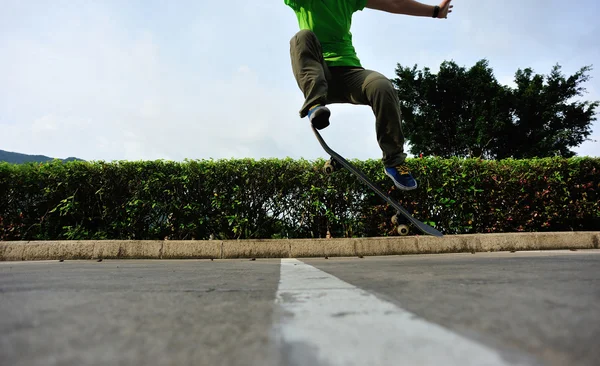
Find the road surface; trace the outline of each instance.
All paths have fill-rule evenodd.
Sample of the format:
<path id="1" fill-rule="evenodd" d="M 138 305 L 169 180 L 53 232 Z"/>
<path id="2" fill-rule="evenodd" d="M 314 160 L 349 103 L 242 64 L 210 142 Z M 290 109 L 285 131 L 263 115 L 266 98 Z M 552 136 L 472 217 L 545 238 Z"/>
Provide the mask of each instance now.
<path id="1" fill-rule="evenodd" d="M 314 259 L 250 260 L 97 261 L 0 262 L 0 358 L 3 365 L 364 365 L 597 365 L 600 358 L 600 251 L 533 252 Z"/>

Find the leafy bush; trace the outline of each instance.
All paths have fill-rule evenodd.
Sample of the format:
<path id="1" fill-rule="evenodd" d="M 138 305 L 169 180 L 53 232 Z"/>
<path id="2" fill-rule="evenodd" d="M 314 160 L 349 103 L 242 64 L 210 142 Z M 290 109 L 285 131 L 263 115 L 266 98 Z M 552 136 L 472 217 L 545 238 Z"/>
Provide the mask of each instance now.
<path id="1" fill-rule="evenodd" d="M 132 162 L 54 162 L 17 165 L 0 163 L 0 240 L 157 239 L 186 240 L 190 239 L 301 238 L 325 237 L 328 231 L 335 237 L 377 236 L 396 235 L 390 219 L 394 211 L 345 169 L 328 176 L 322 172 L 323 160 L 312 161 L 285 159 L 239 159 L 174 162 L 160 161 Z M 420 189 L 407 193 L 398 191 L 384 174 L 380 160 L 351 161 L 421 220 L 430 224 L 447 234 L 533 231 L 599 230 L 600 226 L 600 158 L 555 158 L 493 161 L 474 159 L 457 159 L 420 158 L 407 160 L 420 185 Z"/>

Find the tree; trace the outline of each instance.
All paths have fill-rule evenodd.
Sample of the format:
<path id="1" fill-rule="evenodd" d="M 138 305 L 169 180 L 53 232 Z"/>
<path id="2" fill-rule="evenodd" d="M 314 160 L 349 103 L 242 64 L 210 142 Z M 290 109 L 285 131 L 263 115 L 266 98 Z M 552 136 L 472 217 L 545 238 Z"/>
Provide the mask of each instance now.
<path id="1" fill-rule="evenodd" d="M 411 145 L 411 153 L 433 155 L 445 157 L 479 157 L 492 159 L 574 155 L 569 149 L 582 143 L 591 133 L 590 128 L 598 102 L 568 102 L 572 98 L 582 95 L 585 90 L 579 85 L 590 78 L 585 73 L 591 69 L 587 66 L 566 80 L 560 73 L 560 66 L 555 66 L 547 78 L 542 75 L 533 75 L 531 69 L 519 70 L 515 75 L 516 89 L 501 85 L 497 81 L 486 59 L 481 60 L 468 70 L 451 61 L 443 62 L 437 75 L 431 73 L 429 69 L 417 70 L 417 66 L 410 68 L 399 65 L 396 70 L 397 78 L 393 80 L 401 100 L 406 137 Z"/>
<path id="2" fill-rule="evenodd" d="M 518 70 L 515 75 L 515 82 L 518 86 L 512 92 L 512 103 L 511 143 L 500 152 L 500 157 L 506 157 L 513 156 L 523 158 L 554 156 L 572 157 L 576 154 L 569 148 L 575 147 L 584 142 L 591 133 L 590 125 L 595 119 L 595 110 L 600 102 L 578 101 L 573 99 L 582 96 L 587 91 L 580 85 L 589 80 L 587 73 L 592 69 L 588 66 L 584 67 L 570 77 L 566 78 L 560 73 L 561 65 L 555 65 L 549 76 L 534 75 L 532 69 Z"/>

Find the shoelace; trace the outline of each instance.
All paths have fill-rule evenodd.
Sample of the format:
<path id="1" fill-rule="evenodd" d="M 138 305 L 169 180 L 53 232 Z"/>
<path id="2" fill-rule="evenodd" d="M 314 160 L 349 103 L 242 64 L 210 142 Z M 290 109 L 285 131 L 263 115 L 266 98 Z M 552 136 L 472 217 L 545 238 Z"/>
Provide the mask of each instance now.
<path id="1" fill-rule="evenodd" d="M 410 172 L 409 168 L 405 165 L 399 165 L 395 167 L 397 171 L 398 171 L 400 175 L 406 175 L 410 174 Z"/>

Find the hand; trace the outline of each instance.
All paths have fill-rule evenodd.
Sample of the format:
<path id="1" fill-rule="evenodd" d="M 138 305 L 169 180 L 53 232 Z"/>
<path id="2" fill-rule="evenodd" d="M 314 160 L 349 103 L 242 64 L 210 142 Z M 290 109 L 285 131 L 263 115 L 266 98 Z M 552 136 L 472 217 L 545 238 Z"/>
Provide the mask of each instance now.
<path id="1" fill-rule="evenodd" d="M 451 1 L 453 0 L 444 0 L 439 4 L 440 10 L 438 14 L 438 18 L 447 18 L 448 14 L 452 12 L 453 5 L 451 5 Z"/>

